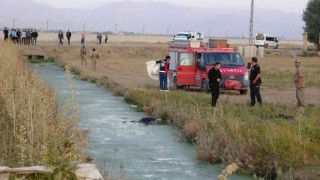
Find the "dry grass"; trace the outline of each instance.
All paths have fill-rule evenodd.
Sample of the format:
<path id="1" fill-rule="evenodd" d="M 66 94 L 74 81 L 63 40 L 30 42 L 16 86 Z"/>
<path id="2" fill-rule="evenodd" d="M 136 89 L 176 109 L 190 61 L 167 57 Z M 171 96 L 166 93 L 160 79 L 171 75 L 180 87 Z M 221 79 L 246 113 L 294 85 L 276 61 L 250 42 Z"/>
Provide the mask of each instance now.
<path id="1" fill-rule="evenodd" d="M 101 57 L 98 62 L 98 69 L 96 73 L 91 71 L 89 56 L 88 59 L 88 67 L 81 66 L 80 55 L 79 56 L 80 47 L 58 46 L 50 47 L 52 46 L 22 47 L 27 50 L 43 52 L 50 57 L 57 59 L 63 64 L 70 64 L 80 75 L 84 79 L 98 81 L 101 79 L 107 79 L 122 87 L 124 89 L 156 89 L 159 87 L 158 82 L 151 79 L 147 76 L 145 62 L 162 58 L 167 54 L 168 50 L 164 44 L 157 44 L 141 43 L 137 44 L 127 43 L 119 43 L 119 45 L 110 46 L 87 46 L 90 50 L 95 47 Z M 294 92 L 293 74 L 295 69 L 294 64 L 294 60 L 289 53 L 283 53 L 280 55 L 268 55 L 264 58 L 259 58 L 259 63 L 262 69 L 262 76 L 263 82 L 261 90 L 263 101 L 271 103 L 277 103 L 294 104 L 296 100 Z M 320 105 L 320 80 L 317 75 L 320 75 L 320 62 L 317 58 L 307 57 L 301 58 L 306 74 L 306 100 L 308 104 Z M 234 102 L 244 102 L 249 100 L 249 96 L 238 96 L 238 93 L 226 91 L 222 93 L 221 98 L 224 100 L 232 98 Z M 250 60 L 246 58 L 246 63 Z"/>
<path id="2" fill-rule="evenodd" d="M 41 80 L 36 71 L 30 71 L 27 67 L 26 60 L 22 57 L 17 48 L 11 44 L 7 44 L 0 42 L 1 49 L 0 58 L 0 85 L 1 83 L 0 92 L 0 164 L 5 166 L 14 167 L 18 167 L 40 165 L 44 165 L 52 167 L 56 173 L 59 172 L 57 177 L 62 175 L 66 177 L 71 174 L 72 169 L 77 162 L 82 162 L 84 159 L 83 151 L 86 146 L 86 136 L 84 132 L 77 127 L 79 119 L 76 104 L 74 102 L 66 102 L 62 107 L 58 105 L 58 96 L 50 87 Z"/>
<path id="3" fill-rule="evenodd" d="M 225 164 L 237 163 L 241 171 L 263 175 L 275 174 L 286 176 L 280 172 L 289 172 L 295 171 L 295 177 L 301 176 L 303 166 L 309 174 L 301 177 L 317 177 L 319 170 L 319 154 L 320 150 L 319 131 L 319 105 L 320 101 L 319 80 L 316 75 L 320 72 L 316 67 L 320 66 L 320 61 L 314 58 L 302 58 L 305 67 L 307 84 L 306 98 L 308 103 L 316 107 L 308 107 L 306 112 L 300 117 L 294 106 L 295 100 L 293 79 L 294 61 L 290 56 L 280 56 L 271 54 L 264 58 L 259 59 L 259 63 L 262 67 L 263 86 L 261 92 L 265 103 L 263 107 L 250 108 L 245 104 L 249 100 L 249 96 L 241 96 L 232 92 L 224 91 L 219 100 L 219 110 L 213 111 L 210 107 L 210 95 L 196 92 L 188 92 L 178 91 L 167 94 L 158 92 L 158 82 L 148 79 L 145 67 L 145 62 L 154 59 L 160 58 L 167 54 L 167 48 L 162 46 L 157 47 L 149 44 L 140 46 L 122 46 L 96 47 L 101 57 L 98 63 L 98 69 L 95 73 L 88 67 L 81 67 L 78 47 L 37 47 L 50 56 L 54 56 L 60 64 L 70 64 L 74 72 L 79 74 L 80 78 L 104 84 L 125 95 L 128 102 L 133 102 L 140 106 L 139 110 L 144 109 L 158 118 L 167 119 L 179 127 L 183 137 L 196 143 L 197 147 L 197 157 L 201 160 L 212 162 L 221 162 Z M 292 115 L 293 119 L 284 120 L 276 117 L 281 113 Z M 306 169 L 317 169 L 313 172 Z"/>

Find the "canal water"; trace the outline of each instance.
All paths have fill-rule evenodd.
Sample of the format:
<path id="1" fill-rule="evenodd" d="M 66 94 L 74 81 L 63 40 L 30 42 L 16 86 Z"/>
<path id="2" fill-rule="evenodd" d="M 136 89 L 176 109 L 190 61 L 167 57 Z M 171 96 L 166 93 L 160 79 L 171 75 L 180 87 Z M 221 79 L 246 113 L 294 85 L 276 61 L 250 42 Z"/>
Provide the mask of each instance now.
<path id="1" fill-rule="evenodd" d="M 115 97 L 112 93 L 101 87 L 97 87 L 96 84 L 74 79 L 73 86 L 76 91 L 79 108 L 81 113 L 80 127 L 84 129 L 90 129 L 91 133 L 89 134 L 88 143 L 89 148 L 86 153 L 93 158 L 100 171 L 105 167 L 112 177 L 118 177 L 123 173 L 126 179 L 139 180 L 192 180 L 196 179 L 201 180 L 209 180 L 218 179 L 219 174 L 224 167 L 221 165 L 210 165 L 199 162 L 195 158 L 195 147 L 191 144 L 182 141 L 178 138 L 177 129 L 169 125 L 151 125 L 147 126 L 139 123 L 132 123 L 129 121 L 137 121 L 147 114 L 135 112 L 130 105 L 125 103 L 123 97 Z M 67 89 L 67 81 L 64 69 L 49 63 L 38 64 L 38 74 L 55 89 L 60 93 L 62 99 L 69 98 L 69 92 Z M 236 174 L 228 178 L 233 180 L 252 179 L 245 175 Z"/>

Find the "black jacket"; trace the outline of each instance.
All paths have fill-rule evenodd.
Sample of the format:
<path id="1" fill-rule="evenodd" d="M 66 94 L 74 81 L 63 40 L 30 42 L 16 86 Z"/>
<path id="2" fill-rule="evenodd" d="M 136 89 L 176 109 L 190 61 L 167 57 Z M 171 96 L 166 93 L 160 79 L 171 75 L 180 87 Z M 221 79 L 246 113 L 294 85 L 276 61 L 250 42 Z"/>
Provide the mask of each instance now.
<path id="1" fill-rule="evenodd" d="M 260 74 L 261 70 L 260 71 L 260 66 L 257 64 L 255 64 L 251 69 L 249 79 L 251 84 L 253 81 L 254 81 L 258 74 Z M 261 78 L 259 78 L 256 83 L 258 85 L 262 83 Z"/>
<path id="2" fill-rule="evenodd" d="M 67 32 L 66 35 L 67 38 L 71 38 L 72 34 L 71 32 Z"/>
<path id="3" fill-rule="evenodd" d="M 32 32 L 31 35 L 31 37 L 38 37 L 38 32 Z"/>
<path id="4" fill-rule="evenodd" d="M 220 79 L 221 82 L 222 78 L 220 70 L 216 70 L 214 67 L 209 71 L 208 76 L 208 77 L 210 81 L 210 85 L 219 85 L 220 81 L 219 83 L 217 79 Z"/>

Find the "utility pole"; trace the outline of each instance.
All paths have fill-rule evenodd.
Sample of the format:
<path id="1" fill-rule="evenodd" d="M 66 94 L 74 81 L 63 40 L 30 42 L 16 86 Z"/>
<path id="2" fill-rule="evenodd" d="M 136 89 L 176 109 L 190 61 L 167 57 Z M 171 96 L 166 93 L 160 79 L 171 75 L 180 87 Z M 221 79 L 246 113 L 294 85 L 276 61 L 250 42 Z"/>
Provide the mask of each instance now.
<path id="1" fill-rule="evenodd" d="M 115 24 L 115 34 L 117 34 L 117 26 L 119 25 Z"/>
<path id="2" fill-rule="evenodd" d="M 52 20 L 48 20 L 46 21 L 47 25 L 47 33 L 49 30 L 49 22 Z"/>
<path id="3" fill-rule="evenodd" d="M 13 28 L 15 28 L 15 21 L 19 18 L 13 18 Z"/>
<path id="4" fill-rule="evenodd" d="M 254 0 L 251 0 L 251 13 L 250 20 L 250 24 L 249 33 L 250 31 L 249 38 L 249 45 L 252 46 L 253 44 L 253 33 L 254 21 L 253 23 L 254 17 Z"/>
<path id="5" fill-rule="evenodd" d="M 143 36 L 145 33 L 145 25 L 143 25 Z"/>
<path id="6" fill-rule="evenodd" d="M 83 26 L 83 33 L 85 33 L 86 29 L 86 23 L 84 23 Z"/>

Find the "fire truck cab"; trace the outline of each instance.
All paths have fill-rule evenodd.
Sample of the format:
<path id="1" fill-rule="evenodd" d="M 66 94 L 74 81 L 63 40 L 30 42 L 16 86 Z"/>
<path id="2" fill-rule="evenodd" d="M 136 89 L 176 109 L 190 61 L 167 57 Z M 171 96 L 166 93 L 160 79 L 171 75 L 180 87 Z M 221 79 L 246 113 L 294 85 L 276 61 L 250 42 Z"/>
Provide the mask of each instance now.
<path id="1" fill-rule="evenodd" d="M 209 70 L 211 69 L 216 62 L 221 62 L 221 68 L 222 80 L 220 83 L 221 89 L 226 89 L 225 84 L 226 80 L 230 80 L 237 81 L 241 83 L 241 87 L 236 89 L 232 89 L 228 88 L 228 90 L 238 90 L 242 94 L 246 94 L 248 90 L 249 83 L 248 76 L 248 72 L 243 60 L 240 54 L 236 52 L 233 48 L 208 48 L 200 41 L 190 40 L 192 41 L 171 41 L 169 44 L 169 54 L 171 57 L 169 69 L 170 71 L 170 76 L 169 76 L 172 80 L 175 89 L 183 88 L 188 87 L 199 87 L 203 92 L 208 92 L 210 88 L 209 84 L 208 75 Z"/>

